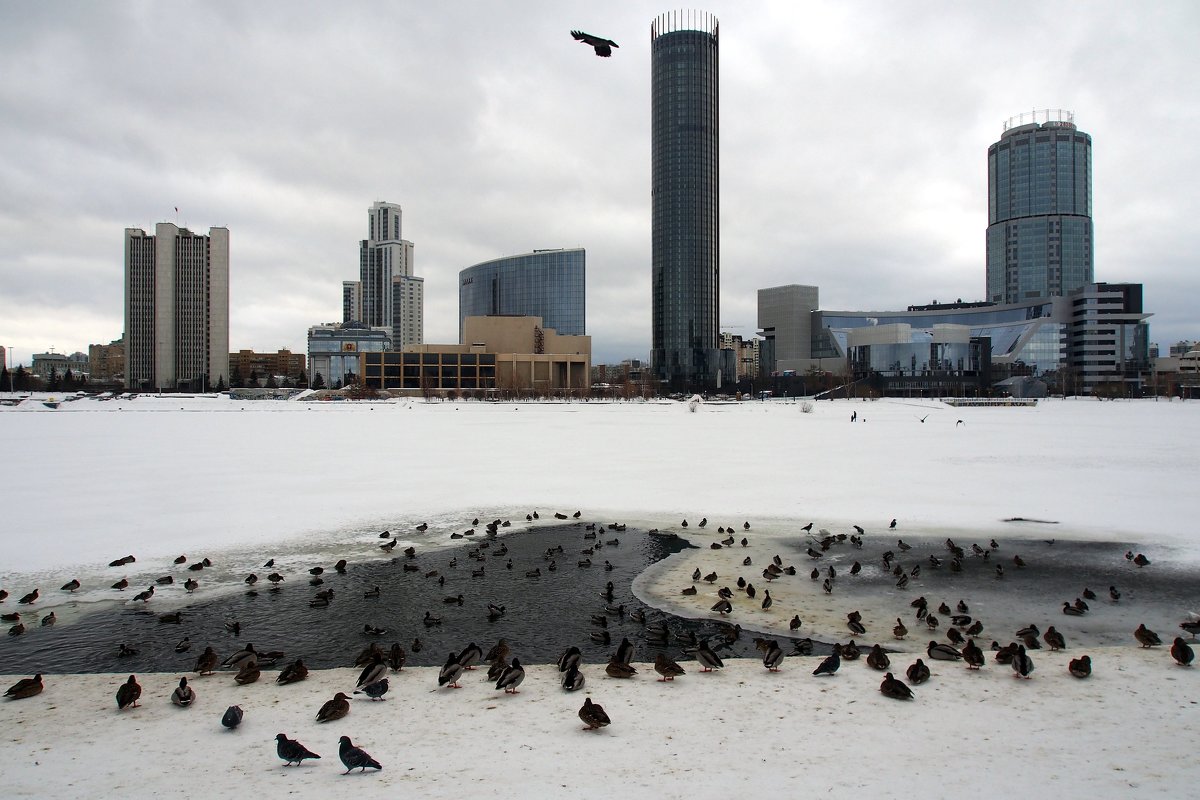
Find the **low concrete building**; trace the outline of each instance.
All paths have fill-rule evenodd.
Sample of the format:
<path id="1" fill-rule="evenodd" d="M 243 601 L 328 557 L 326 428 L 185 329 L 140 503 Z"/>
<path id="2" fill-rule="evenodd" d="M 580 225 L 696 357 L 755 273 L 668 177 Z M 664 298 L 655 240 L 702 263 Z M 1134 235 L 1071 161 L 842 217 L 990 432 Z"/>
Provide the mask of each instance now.
<path id="1" fill-rule="evenodd" d="M 566 336 L 542 327 L 541 317 L 471 316 L 463 320 L 463 344 L 421 344 L 397 351 L 363 353 L 361 368 L 367 387 L 410 394 L 460 392 L 467 394 L 495 394 L 501 392 L 586 393 L 589 387 L 591 336 Z"/>
<path id="2" fill-rule="evenodd" d="M 357 380 L 362 373 L 360 355 L 369 352 L 380 353 L 391 349 L 390 329 L 385 327 L 371 327 L 361 322 L 341 323 L 331 323 L 309 327 L 308 334 L 309 385 L 320 384 L 328 388 L 335 388 Z"/>

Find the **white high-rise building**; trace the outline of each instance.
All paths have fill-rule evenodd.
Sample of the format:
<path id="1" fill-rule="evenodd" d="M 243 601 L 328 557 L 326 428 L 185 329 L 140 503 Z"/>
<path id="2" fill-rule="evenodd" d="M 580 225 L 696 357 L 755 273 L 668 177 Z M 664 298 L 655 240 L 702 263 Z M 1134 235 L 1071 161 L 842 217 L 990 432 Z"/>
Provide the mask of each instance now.
<path id="1" fill-rule="evenodd" d="M 398 350 L 423 343 L 423 279 L 413 275 L 414 244 L 401 236 L 401 206 L 386 202 L 375 202 L 369 211 L 369 237 L 360 242 L 360 276 L 357 289 L 343 285 L 343 321 L 360 321 L 372 327 L 386 327 L 392 331 L 392 346 Z M 346 319 L 357 303 L 358 319 Z"/>
<path id="2" fill-rule="evenodd" d="M 136 228 L 125 228 L 125 386 L 131 390 L 175 389 L 202 391 L 229 384 L 229 230 L 223 227 L 211 228 L 207 236 L 169 223 L 157 223 L 154 236 Z"/>

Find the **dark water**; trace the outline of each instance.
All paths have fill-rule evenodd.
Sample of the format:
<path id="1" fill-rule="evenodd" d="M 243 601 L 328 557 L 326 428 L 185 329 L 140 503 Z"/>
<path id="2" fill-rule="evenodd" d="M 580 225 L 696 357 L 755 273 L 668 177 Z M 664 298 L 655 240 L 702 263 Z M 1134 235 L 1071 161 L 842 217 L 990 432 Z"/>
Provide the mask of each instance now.
<path id="1" fill-rule="evenodd" d="M 495 538 L 476 561 L 467 555 L 482 542 L 468 539 L 459 547 L 350 565 L 343 576 L 326 565 L 322 586 L 309 586 L 307 572 L 290 573 L 277 592 L 260 580 L 256 594 L 241 592 L 183 607 L 181 624 L 162 624 L 153 599 L 143 606 L 98 611 L 73 624 L 35 630 L 0 642 L 0 673 L 189 671 L 207 644 L 224 657 L 249 642 L 261 651 L 284 650 L 286 660 L 302 657 L 310 669 L 349 666 L 361 650 L 376 641 L 386 650 L 396 641 L 406 649 L 410 666 L 438 666 L 472 640 L 486 650 L 502 636 L 509 641 L 513 654 L 527 663 L 554 663 L 568 645 L 579 646 L 587 663 L 605 662 L 625 636 L 635 644 L 637 661 L 652 660 L 660 648 L 678 659 L 683 649 L 682 637 L 695 636 L 722 644 L 730 627 L 715 621 L 688 620 L 645 607 L 631 595 L 630 583 L 647 566 L 689 546 L 684 539 L 665 539 L 637 531 L 598 530 L 596 539 L 585 539 L 582 525 L 564 524 Z M 607 612 L 602 594 L 608 581 L 614 584 L 613 604 L 645 612 L 645 624 Z M 723 657 L 757 656 L 750 634 L 718 648 Z M 666 647 L 650 646 L 645 635 L 646 624 L 664 623 L 672 634 Z M 614 539 L 620 543 L 596 548 L 590 567 L 578 567 L 582 549 Z M 316 592 L 332 588 L 335 596 L 328 607 L 309 607 Z M 488 621 L 487 604 L 506 607 L 506 614 L 498 621 Z M 564 552 L 554 556 L 559 569 L 550 572 L 546 551 L 561 545 Z M 190 652 L 175 654 L 174 645 L 186 636 L 193 642 Z M 442 618 L 442 625 L 426 627 L 422 620 L 427 611 Z M 388 629 L 382 637 L 364 635 L 364 624 Z M 592 633 L 608 630 L 610 644 L 593 642 Z M 379 599 L 364 599 L 365 590 L 380 586 Z M 137 651 L 135 655 L 117 656 L 122 642 Z M 237 636 L 225 628 L 233 620 L 241 624 Z M 541 577 L 529 578 L 525 572 L 540 567 Z M 442 601 L 463 594 L 463 605 Z M 603 617 L 608 627 L 597 626 L 592 616 Z M 445 584 L 424 574 L 436 570 Z M 471 577 L 477 568 L 484 567 L 484 577 Z M 418 653 L 412 645 L 418 637 L 423 645 Z M 405 571 L 404 564 L 417 565 L 417 571 Z M 494 555 L 507 546 L 507 556 Z"/>

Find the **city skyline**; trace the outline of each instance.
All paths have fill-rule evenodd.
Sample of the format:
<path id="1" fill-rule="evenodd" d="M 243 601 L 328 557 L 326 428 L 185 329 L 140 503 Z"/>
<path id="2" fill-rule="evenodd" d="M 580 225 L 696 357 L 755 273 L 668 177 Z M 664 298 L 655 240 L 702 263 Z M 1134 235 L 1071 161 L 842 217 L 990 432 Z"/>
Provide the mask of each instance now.
<path id="1" fill-rule="evenodd" d="M 27 365 L 33 352 L 72 352 L 122 335 L 122 229 L 175 221 L 197 231 L 230 227 L 230 347 L 303 352 L 308 326 L 341 319 L 340 286 L 355 270 L 363 207 L 384 199 L 405 208 L 405 237 L 417 242 L 425 288 L 425 339 L 451 342 L 457 333 L 458 272 L 475 263 L 544 248 L 588 249 L 588 329 L 597 363 L 650 354 L 650 23 L 670 5 L 533 3 L 515 10 L 473 2 L 454 7 L 288 4 L 286 14 L 221 2 L 184 8 L 130 3 L 0 7 L 0 177 L 0 342 Z M 1005 119 L 1034 108 L 1067 108 L 1094 141 L 1095 280 L 1144 282 L 1153 340 L 1163 346 L 1200 335 L 1189 301 L 1200 288 L 1191 176 L 1200 164 L 1193 147 L 1200 104 L 1180 77 L 1197 71 L 1188 36 L 1200 18 L 1191 4 L 1054 6 L 1016 3 L 1002 15 L 937 2 L 906 8 L 770 4 L 747 11 L 726 1 L 703 7 L 722 21 L 721 329 L 752 337 L 758 288 L 791 284 L 819 285 L 827 307 L 892 310 L 932 300 L 984 300 L 988 146 L 999 139 Z M 609 59 L 598 59 L 570 38 L 571 28 L 585 29 L 621 44 Z"/>

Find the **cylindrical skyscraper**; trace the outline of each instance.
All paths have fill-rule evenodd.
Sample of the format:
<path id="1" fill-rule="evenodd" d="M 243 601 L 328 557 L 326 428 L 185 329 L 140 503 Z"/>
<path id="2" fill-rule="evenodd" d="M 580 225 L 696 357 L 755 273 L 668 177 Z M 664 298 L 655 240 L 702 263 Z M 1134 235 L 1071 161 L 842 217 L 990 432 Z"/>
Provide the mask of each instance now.
<path id="1" fill-rule="evenodd" d="M 1072 113 L 1060 110 L 1040 110 L 1009 119 L 1000 140 L 988 148 L 989 226 L 987 230 L 986 273 L 986 299 L 995 303 L 1016 303 L 1032 297 L 1062 296 L 1094 280 L 1092 209 L 1091 198 L 1091 136 L 1076 129 Z"/>
<path id="2" fill-rule="evenodd" d="M 719 367 L 719 152 L 718 21 L 706 12 L 675 12 L 658 17 L 651 24 L 652 88 L 652 366 L 658 379 L 688 383 L 713 380 Z"/>

